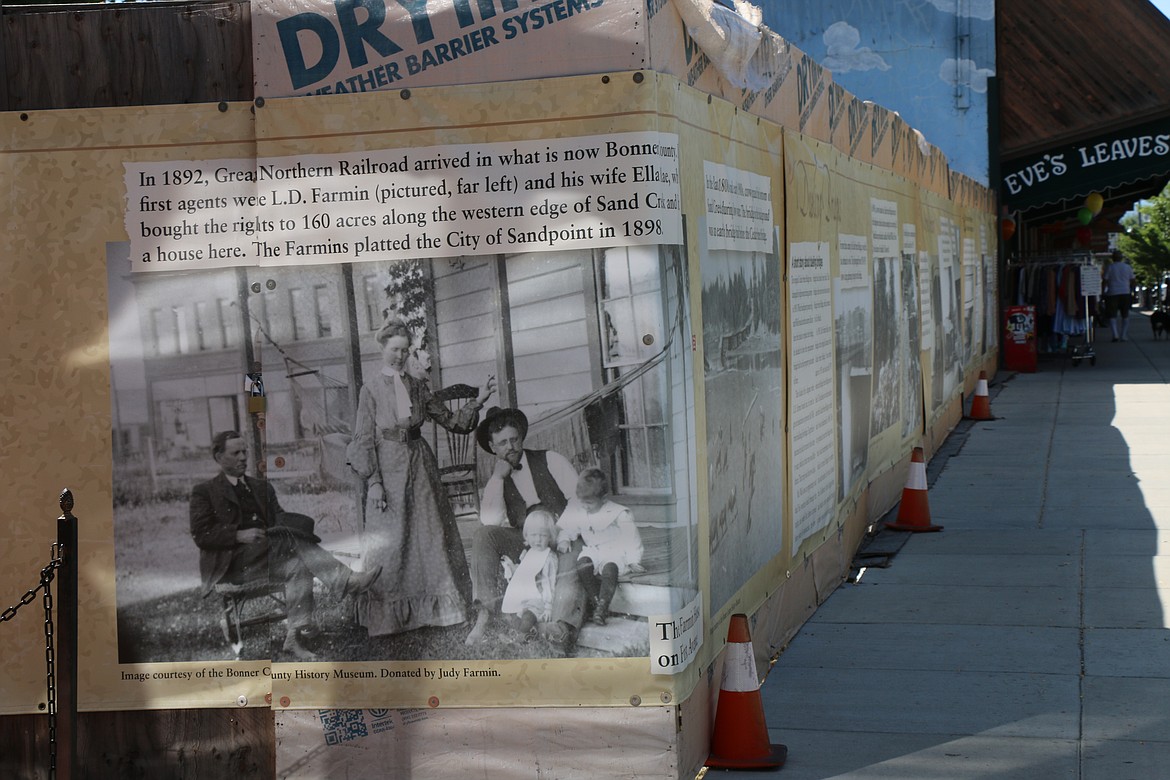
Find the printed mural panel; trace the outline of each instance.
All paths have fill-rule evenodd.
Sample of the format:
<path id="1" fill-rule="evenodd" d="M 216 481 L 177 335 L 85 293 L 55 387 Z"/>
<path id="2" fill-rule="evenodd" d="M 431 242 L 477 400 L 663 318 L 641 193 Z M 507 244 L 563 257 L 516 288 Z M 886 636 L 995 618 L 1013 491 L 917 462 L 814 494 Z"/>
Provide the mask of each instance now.
<path id="1" fill-rule="evenodd" d="M 119 110 L 80 134 L 76 115 L 48 114 L 29 159 L 49 172 L 85 159 L 85 226 L 47 254 L 48 268 L 97 267 L 92 308 L 72 308 L 95 342 L 79 376 L 99 389 L 84 396 L 85 424 L 50 447 L 74 454 L 79 430 L 93 479 L 71 479 L 84 527 L 82 708 L 237 706 L 237 699 L 289 708 L 319 704 L 534 703 L 523 690 L 566 696 L 566 688 L 527 677 L 520 659 L 551 659 L 561 682 L 570 666 L 591 693 L 568 693 L 574 704 L 628 702 L 632 692 L 654 701 L 696 657 L 703 640 L 690 388 L 689 269 L 680 246 L 651 239 L 522 244 L 487 255 L 444 241 L 432 256 L 406 256 L 386 243 L 422 236 L 430 224 L 380 220 L 403 205 L 360 198 L 320 199 L 308 213 L 286 199 L 386 187 L 458 188 L 456 175 L 358 170 L 381 153 L 398 160 L 422 147 L 398 132 L 391 152 L 361 133 L 304 140 L 317 154 L 312 175 L 281 177 L 279 186 L 240 175 L 272 164 L 281 154 L 253 155 L 255 127 L 246 107 L 237 121 L 212 107 Z M 514 617 L 495 616 L 477 642 L 468 643 L 482 601 L 507 595 L 506 573 L 528 559 L 521 527 L 507 568 L 496 557 L 498 593 L 478 600 L 472 585 L 478 535 L 493 507 L 489 487 L 505 459 L 480 425 L 496 405 L 527 416 L 527 449 L 556 452 L 566 513 L 579 503 L 574 479 L 591 480 L 608 524 L 583 509 L 572 533 L 554 524 L 544 565 L 528 567 L 535 594 Z M 597 193 L 569 194 L 557 175 L 590 177 L 584 165 L 538 171 L 514 157 L 529 139 L 508 139 L 511 169 L 492 153 L 492 175 L 512 177 L 518 191 L 540 178 L 542 193 L 509 199 L 525 212 L 517 231 L 539 232 Z M 538 159 L 548 165 L 560 139 L 593 137 L 604 144 L 648 129 L 639 113 L 561 128 L 548 118 L 558 91 L 526 84 L 527 111 L 551 122 Z M 581 553 L 610 524 L 625 534 L 612 547 L 621 570 L 612 594 L 601 548 L 590 550 L 599 599 L 589 599 Z M 467 130 L 429 158 L 471 159 L 508 135 L 499 124 L 494 131 Z M 545 598 L 571 576 L 588 595 L 569 598 L 570 643 Z M 643 172 L 671 194 L 671 241 L 682 242 L 676 153 L 671 171 Z M 57 151 L 44 139 L 58 128 L 63 138 L 90 138 L 93 149 Z M 347 108 L 351 129 L 386 112 L 368 102 Z M 35 687 L 6 687 L 16 708 L 35 706 Z M 294 135 L 306 117 L 290 104 L 288 117 L 270 120 Z M 613 183 L 634 187 L 635 170 L 607 165 Z M 640 88 L 631 80 L 606 99 L 627 100 Z M 56 277 L 29 266 L 30 284 L 42 285 Z M 401 330 L 378 341 L 388 319 L 402 320 Z M 154 113 L 174 141 L 160 148 Z M 345 251 L 285 253 L 289 244 Z M 366 236 L 339 234 L 373 218 Z M 383 370 L 400 359 L 405 373 L 395 380 Z M 440 115 L 471 104 L 455 95 Z M 637 100 L 659 101 L 652 83 Z M 252 580 L 278 585 L 252 593 Z M 471 395 L 443 400 L 462 385 Z"/>
<path id="2" fill-rule="evenodd" d="M 986 288 L 963 297 L 962 221 L 944 198 L 911 197 L 829 146 L 785 131 L 662 76 L 639 79 L 558 79 L 413 91 L 413 95 L 332 95 L 253 106 L 182 106 L 36 114 L 7 128 L 13 257 L 18 257 L 0 310 L 14 341 L 2 400 L 24 422 L 10 433 L 14 451 L 29 452 L 4 493 L 9 505 L 37 507 L 68 483 L 82 521 L 82 709 L 269 706 L 280 708 L 613 705 L 685 698 L 723 643 L 710 641 L 730 611 L 756 610 L 815 534 L 827 529 L 900 445 L 916 436 L 914 373 L 927 368 L 932 412 L 964 381 L 963 305 L 985 301 Z M 49 547 L 44 517 L 24 514 L 10 523 L 0 584 L 23 593 Z M 40 699 L 36 632 L 22 609 L 4 689 L 7 711 L 34 711 Z M 525 474 L 542 505 L 555 482 L 565 520 L 524 540 Z M 531 584 L 517 611 L 479 628 L 479 606 L 507 596 L 509 570 Z M 610 562 L 590 544 L 600 483 L 609 491 L 597 509 L 621 535 Z M 255 573 L 280 585 L 239 602 L 222 578 Z M 892 344 L 879 347 L 874 317 L 900 320 Z M 502 553 L 479 540 L 496 524 L 514 540 Z M 69 204 L 69 231 L 55 230 L 63 216 L 42 214 L 42 203 Z M 260 540 L 286 551 L 239 558 L 231 554 Z M 608 562 L 619 572 L 606 612 L 599 611 Z M 480 429 L 495 407 L 513 410 L 510 426 Z M 922 330 L 923 367 L 909 356 Z"/>

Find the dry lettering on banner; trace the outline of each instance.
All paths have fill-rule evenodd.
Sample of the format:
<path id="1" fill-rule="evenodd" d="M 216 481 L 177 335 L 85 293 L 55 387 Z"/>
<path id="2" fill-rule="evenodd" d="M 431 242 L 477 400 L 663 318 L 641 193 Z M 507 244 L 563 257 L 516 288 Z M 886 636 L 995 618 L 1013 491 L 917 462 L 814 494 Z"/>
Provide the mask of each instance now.
<path id="1" fill-rule="evenodd" d="M 726 250 L 767 253 L 772 252 L 772 234 L 771 179 L 751 172 L 730 167 L 704 160 L 705 197 L 707 221 L 707 246 L 709 250 Z"/>
<path id="2" fill-rule="evenodd" d="M 681 673 L 693 661 L 702 642 L 703 632 L 702 607 L 702 594 L 700 593 L 681 610 L 671 615 L 649 616 L 650 650 L 651 674 L 670 675 Z"/>
<path id="3" fill-rule="evenodd" d="M 276 96 L 355 93 L 407 87 L 459 84 L 637 69 L 643 67 L 642 5 L 632 0 L 535 0 L 521 4 L 516 0 L 440 1 L 396 0 L 252 0 L 251 9 L 254 69 L 257 95 Z"/>
<path id="4" fill-rule="evenodd" d="M 370 151 L 358 153 L 188 162 L 125 163 L 126 225 L 135 272 L 200 269 L 246 265 L 303 265 L 501 253 L 551 251 L 623 245 L 682 244 L 677 136 L 649 131 L 600 136 Z"/>

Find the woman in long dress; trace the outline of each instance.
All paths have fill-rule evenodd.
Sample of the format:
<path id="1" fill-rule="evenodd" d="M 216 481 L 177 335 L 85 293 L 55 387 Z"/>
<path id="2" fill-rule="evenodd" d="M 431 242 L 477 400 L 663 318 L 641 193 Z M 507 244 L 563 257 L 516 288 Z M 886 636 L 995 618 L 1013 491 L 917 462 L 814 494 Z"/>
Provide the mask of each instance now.
<path id="1" fill-rule="evenodd" d="M 476 398 L 454 413 L 432 396 L 426 383 L 405 370 L 412 334 L 403 321 L 390 319 L 375 334 L 382 351 L 382 371 L 362 386 L 347 460 L 356 473 L 367 481 L 366 521 L 363 536 L 363 564 L 367 571 L 382 565 L 382 574 L 358 603 L 359 619 L 371 636 L 389 635 L 427 626 L 450 626 L 465 622 L 471 598 L 471 582 L 466 558 L 454 515 L 440 481 L 436 457 L 419 431 L 428 418 L 455 432 L 473 432 L 482 406 L 495 389 L 495 378 L 489 376 Z"/>

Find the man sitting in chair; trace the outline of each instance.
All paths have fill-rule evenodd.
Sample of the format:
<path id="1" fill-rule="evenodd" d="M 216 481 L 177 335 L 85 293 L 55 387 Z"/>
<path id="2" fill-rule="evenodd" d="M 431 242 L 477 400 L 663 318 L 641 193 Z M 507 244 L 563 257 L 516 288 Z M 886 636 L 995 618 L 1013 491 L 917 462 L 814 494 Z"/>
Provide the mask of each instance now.
<path id="1" fill-rule="evenodd" d="M 220 468 L 220 474 L 194 487 L 190 497 L 190 525 L 193 538 L 200 551 L 200 566 L 204 597 L 219 583 L 242 584 L 269 579 L 283 581 L 288 612 L 287 633 L 283 648 L 299 660 L 312 661 L 318 658 L 301 643 L 318 633 L 314 622 L 313 578 L 318 579 L 341 597 L 366 591 L 381 573 L 381 567 L 362 573 L 353 572 L 321 547 L 309 524 L 304 516 L 287 515 L 278 503 L 274 488 L 265 480 L 245 475 L 248 458 L 247 445 L 238 431 L 217 432 L 212 441 L 212 455 Z"/>

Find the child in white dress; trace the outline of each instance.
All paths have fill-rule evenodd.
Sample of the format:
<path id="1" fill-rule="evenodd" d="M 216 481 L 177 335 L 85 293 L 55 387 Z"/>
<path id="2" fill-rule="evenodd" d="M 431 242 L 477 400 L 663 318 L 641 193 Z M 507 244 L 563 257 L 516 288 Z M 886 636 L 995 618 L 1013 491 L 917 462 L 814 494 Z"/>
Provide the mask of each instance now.
<path id="1" fill-rule="evenodd" d="M 558 522 L 559 532 L 556 546 L 560 552 L 567 552 L 579 537 L 583 546 L 578 557 L 577 574 L 592 603 L 592 622 L 603 626 L 607 622 L 611 602 L 616 591 L 619 575 L 642 572 L 643 543 L 629 509 L 608 499 L 609 483 L 604 471 L 591 467 L 579 475 L 575 498 L 569 502 Z"/>
<path id="2" fill-rule="evenodd" d="M 550 622 L 558 565 L 558 557 L 555 548 L 557 533 L 554 516 L 545 509 L 532 509 L 526 517 L 522 532 L 527 547 L 522 553 L 518 564 L 510 567 L 511 559 L 505 558 L 505 572 L 509 580 L 502 600 L 501 611 L 506 615 L 513 615 L 518 618 L 521 633 L 527 641 L 533 639 L 538 635 L 538 624 Z"/>

